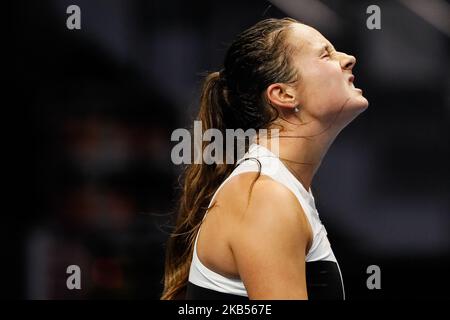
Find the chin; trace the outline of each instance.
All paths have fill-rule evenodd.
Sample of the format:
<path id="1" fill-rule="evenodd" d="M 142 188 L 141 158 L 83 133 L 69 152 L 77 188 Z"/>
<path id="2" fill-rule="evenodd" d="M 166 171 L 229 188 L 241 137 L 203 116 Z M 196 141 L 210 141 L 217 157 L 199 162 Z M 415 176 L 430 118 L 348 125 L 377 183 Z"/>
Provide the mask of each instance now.
<path id="1" fill-rule="evenodd" d="M 351 98 L 345 106 L 340 115 L 338 121 L 342 127 L 344 127 L 354 120 L 360 114 L 368 108 L 369 103 L 367 99 L 360 94 L 358 92 L 358 95 Z"/>
<path id="2" fill-rule="evenodd" d="M 347 108 L 350 109 L 357 114 L 358 114 L 364 111 L 368 108 L 369 104 L 368 100 L 361 94 L 363 93 L 356 92 L 356 96 L 355 94 L 348 103 Z"/>

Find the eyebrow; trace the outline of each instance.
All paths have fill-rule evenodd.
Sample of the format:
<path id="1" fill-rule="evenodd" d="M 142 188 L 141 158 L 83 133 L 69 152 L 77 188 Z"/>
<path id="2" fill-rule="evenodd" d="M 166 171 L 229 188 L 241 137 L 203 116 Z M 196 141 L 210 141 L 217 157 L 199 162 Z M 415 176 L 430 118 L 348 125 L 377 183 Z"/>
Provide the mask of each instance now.
<path id="1" fill-rule="evenodd" d="M 322 52 L 326 50 L 334 51 L 336 50 L 333 45 L 326 44 L 322 44 L 319 49 L 320 52 Z"/>

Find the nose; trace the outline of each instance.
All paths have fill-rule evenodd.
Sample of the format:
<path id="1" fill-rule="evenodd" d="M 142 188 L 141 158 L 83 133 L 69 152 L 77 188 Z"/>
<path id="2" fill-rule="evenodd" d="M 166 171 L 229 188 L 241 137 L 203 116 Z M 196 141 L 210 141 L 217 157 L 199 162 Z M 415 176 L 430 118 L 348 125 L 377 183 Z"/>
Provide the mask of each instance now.
<path id="1" fill-rule="evenodd" d="M 352 70 L 352 69 L 356 63 L 356 59 L 354 56 L 343 53 L 340 62 L 342 69 L 348 70 Z"/>

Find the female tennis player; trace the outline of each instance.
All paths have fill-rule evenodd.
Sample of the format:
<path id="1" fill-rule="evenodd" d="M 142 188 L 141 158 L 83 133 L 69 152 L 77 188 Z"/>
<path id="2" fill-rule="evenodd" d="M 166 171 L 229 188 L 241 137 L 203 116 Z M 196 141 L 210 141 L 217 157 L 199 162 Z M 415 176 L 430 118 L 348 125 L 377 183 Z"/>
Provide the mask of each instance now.
<path id="1" fill-rule="evenodd" d="M 271 136 L 260 136 L 246 147 L 246 154 L 234 163 L 192 164 L 186 166 L 183 176 L 183 186 L 178 205 L 176 225 L 167 244 L 163 299 L 346 299 L 341 271 L 316 208 L 310 185 L 327 151 L 339 132 L 369 106 L 360 89 L 355 88 L 352 71 L 356 61 L 355 57 L 339 51 L 317 30 L 290 18 L 264 20 L 239 34 L 228 48 L 222 71 L 209 74 L 203 83 L 198 118 L 204 130 L 215 128 L 224 133 L 226 129 L 279 129 L 277 152 L 269 148 Z"/>

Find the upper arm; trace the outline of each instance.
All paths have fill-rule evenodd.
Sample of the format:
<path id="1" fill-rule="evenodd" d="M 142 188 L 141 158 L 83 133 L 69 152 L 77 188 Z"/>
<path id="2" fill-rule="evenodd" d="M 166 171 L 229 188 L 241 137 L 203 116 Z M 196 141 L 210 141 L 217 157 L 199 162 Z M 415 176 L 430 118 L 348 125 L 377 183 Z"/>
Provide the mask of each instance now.
<path id="1" fill-rule="evenodd" d="M 238 216 L 230 243 L 240 276 L 246 288 L 250 299 L 307 299 L 305 267 L 305 257 L 307 248 L 311 238 L 311 230 L 309 224 L 297 199 L 291 191 L 281 184 L 271 179 L 262 179 L 255 183 L 248 208 Z"/>

